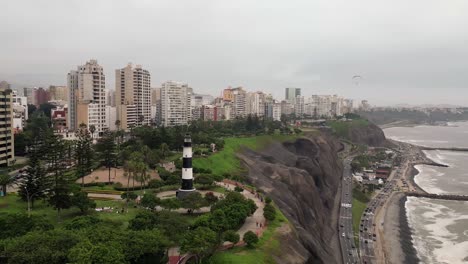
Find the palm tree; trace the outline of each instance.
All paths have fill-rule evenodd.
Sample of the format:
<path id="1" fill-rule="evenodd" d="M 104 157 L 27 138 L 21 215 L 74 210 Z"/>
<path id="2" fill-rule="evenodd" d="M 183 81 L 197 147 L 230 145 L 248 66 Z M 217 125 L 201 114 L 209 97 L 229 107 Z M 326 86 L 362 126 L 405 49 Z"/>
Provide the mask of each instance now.
<path id="1" fill-rule="evenodd" d="M 3 191 L 3 195 L 6 196 L 7 194 L 7 186 L 13 183 L 14 181 L 14 179 L 7 173 L 3 173 L 3 171 L 0 175 L 0 186 L 1 186 Z"/>
<path id="2" fill-rule="evenodd" d="M 139 125 L 142 126 L 143 124 L 144 119 L 145 121 L 145 116 L 144 115 L 140 115 L 139 118 Z"/>
<path id="3" fill-rule="evenodd" d="M 94 133 L 96 130 L 96 129 L 95 125 L 90 125 L 89 128 L 90 134 L 91 132 L 91 136 L 94 140 Z"/>
<path id="4" fill-rule="evenodd" d="M 130 179 L 133 175 L 132 174 L 131 167 L 129 163 L 131 163 L 131 161 L 127 162 L 126 161 L 123 167 L 124 171 L 123 175 L 125 176 L 123 177 L 127 177 L 127 189 L 126 206 L 126 212 L 128 212 L 129 195 Z"/>

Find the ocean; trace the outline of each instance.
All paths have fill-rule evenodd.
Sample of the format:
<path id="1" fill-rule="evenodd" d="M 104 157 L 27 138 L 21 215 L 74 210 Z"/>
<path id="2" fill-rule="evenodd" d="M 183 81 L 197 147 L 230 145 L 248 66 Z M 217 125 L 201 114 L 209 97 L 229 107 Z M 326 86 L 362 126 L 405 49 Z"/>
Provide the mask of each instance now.
<path id="1" fill-rule="evenodd" d="M 410 227 L 413 229 L 412 239 L 421 263 L 442 263 L 447 264 L 468 263 L 468 202 L 462 201 L 454 201 L 438 200 L 423 198 L 409 197 L 405 205 Z M 457 194 L 468 195 L 468 152 L 430 150 L 425 152 L 426 156 L 436 162 L 448 165 L 450 167 L 436 167 L 417 164 L 416 168 L 419 172 L 415 177 L 415 182 L 428 193 L 449 194 Z M 434 147 L 468 147 L 468 122 L 457 122 L 441 126 L 394 127 L 384 130 L 386 137 L 397 140 L 423 146 Z"/>

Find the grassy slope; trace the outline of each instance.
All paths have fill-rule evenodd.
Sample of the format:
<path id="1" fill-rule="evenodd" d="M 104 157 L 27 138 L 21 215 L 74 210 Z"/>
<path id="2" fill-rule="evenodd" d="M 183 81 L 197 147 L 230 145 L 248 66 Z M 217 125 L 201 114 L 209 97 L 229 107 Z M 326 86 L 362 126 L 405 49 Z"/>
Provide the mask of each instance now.
<path id="1" fill-rule="evenodd" d="M 275 263 L 274 260 L 273 255 L 278 254 L 280 243 L 275 230 L 284 223 L 289 224 L 287 218 L 277 209 L 276 219 L 270 223 L 260 239 L 259 242 L 254 249 L 249 249 L 245 247 L 239 247 L 224 251 L 215 253 L 211 258 L 208 263 L 214 264 L 229 263 L 255 264 L 268 263 Z"/>
<path id="2" fill-rule="evenodd" d="M 361 192 L 361 191 L 355 188 L 353 188 L 353 196 L 352 209 L 353 227 L 355 238 L 355 240 L 358 239 L 360 225 L 361 217 L 365 209 L 367 204 L 370 200 L 370 198 L 371 194 Z"/>
<path id="3" fill-rule="evenodd" d="M 255 150 L 260 149 L 275 141 L 284 141 L 292 139 L 296 137 L 295 135 L 276 135 L 265 135 L 253 137 L 237 138 L 226 138 L 224 149 L 217 153 L 205 158 L 193 158 L 194 167 L 207 169 L 211 169 L 214 174 L 219 175 L 236 173 L 241 169 L 240 162 L 235 155 L 235 152 L 239 150 L 243 146 Z"/>
<path id="4" fill-rule="evenodd" d="M 327 124 L 333 129 L 337 136 L 345 138 L 348 136 L 348 131 L 353 127 L 359 127 L 366 126 L 370 123 L 367 120 L 363 119 L 354 119 L 350 121 L 328 121 Z"/>

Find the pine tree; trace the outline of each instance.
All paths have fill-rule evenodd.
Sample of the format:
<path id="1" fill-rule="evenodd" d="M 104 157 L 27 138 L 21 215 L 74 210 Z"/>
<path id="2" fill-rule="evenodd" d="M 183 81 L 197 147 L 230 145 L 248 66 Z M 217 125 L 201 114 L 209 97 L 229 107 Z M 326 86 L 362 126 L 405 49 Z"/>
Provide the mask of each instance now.
<path id="1" fill-rule="evenodd" d="M 61 210 L 70 208 L 72 205 L 71 195 L 72 191 L 72 187 L 74 180 L 73 176 L 65 173 L 65 163 L 63 158 L 66 154 L 66 146 L 62 139 L 61 139 L 56 136 L 51 136 L 47 142 L 48 150 L 46 157 L 47 163 L 47 175 L 51 182 L 49 191 L 48 192 L 49 204 L 55 208 L 59 215 Z"/>
<path id="2" fill-rule="evenodd" d="M 75 145 L 75 153 L 76 169 L 77 177 L 82 177 L 82 185 L 84 188 L 84 178 L 88 172 L 89 173 L 92 168 L 93 155 L 92 142 L 92 137 L 87 129 L 85 124 L 81 124 L 78 131 L 78 139 Z"/>
<path id="3" fill-rule="evenodd" d="M 99 155 L 99 157 L 103 164 L 108 170 L 108 181 L 110 184 L 111 180 L 111 169 L 114 165 L 115 167 L 116 159 L 116 150 L 115 137 L 112 133 L 108 132 L 106 132 L 98 141 L 96 145 L 96 149 Z"/>

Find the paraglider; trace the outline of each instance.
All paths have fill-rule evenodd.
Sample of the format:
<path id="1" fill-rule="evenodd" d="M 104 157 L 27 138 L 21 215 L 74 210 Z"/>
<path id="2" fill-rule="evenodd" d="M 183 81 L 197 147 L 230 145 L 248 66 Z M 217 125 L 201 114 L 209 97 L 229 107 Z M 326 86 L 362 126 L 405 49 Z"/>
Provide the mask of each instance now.
<path id="1" fill-rule="evenodd" d="M 358 75 L 354 75 L 352 78 L 352 82 L 356 85 L 360 85 L 359 84 L 362 79 L 362 76 Z"/>

